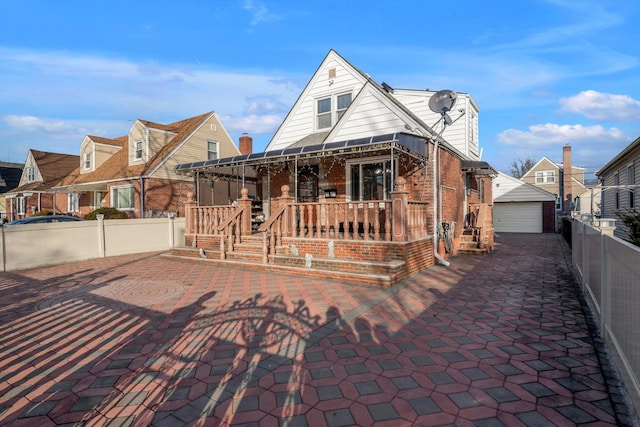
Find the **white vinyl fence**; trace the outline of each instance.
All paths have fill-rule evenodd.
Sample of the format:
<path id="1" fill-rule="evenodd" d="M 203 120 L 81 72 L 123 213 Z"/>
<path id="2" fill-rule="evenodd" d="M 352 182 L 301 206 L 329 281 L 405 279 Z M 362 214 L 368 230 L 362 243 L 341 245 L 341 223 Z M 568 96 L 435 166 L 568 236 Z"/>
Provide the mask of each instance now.
<path id="1" fill-rule="evenodd" d="M 83 221 L 37 224 L 26 224 L 0 227 L 1 244 L 0 249 L 2 271 L 11 271 L 110 256 L 169 250 L 174 247 L 184 245 L 185 218 L 149 218 L 147 219 L 131 219 Z"/>
<path id="2" fill-rule="evenodd" d="M 571 239 L 573 265 L 587 297 L 599 316 L 601 333 L 606 341 L 633 401 L 637 411 L 640 407 L 640 248 L 613 236 L 613 229 L 596 228 L 587 223 L 575 220 L 572 223 Z"/>

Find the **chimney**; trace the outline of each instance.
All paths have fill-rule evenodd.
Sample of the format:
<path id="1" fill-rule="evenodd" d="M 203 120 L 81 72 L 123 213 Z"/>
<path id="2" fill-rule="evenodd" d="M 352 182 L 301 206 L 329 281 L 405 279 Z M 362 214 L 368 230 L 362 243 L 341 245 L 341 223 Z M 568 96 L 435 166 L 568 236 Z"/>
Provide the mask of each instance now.
<path id="1" fill-rule="evenodd" d="M 241 137 L 239 139 L 239 149 L 242 155 L 245 155 L 252 154 L 252 145 L 253 139 L 247 133 L 243 133 Z"/>
<path id="2" fill-rule="evenodd" d="M 572 182 L 572 169 L 571 146 L 566 144 L 563 148 L 563 212 L 568 215 L 572 214 L 571 213 L 571 205 L 573 201 Z"/>

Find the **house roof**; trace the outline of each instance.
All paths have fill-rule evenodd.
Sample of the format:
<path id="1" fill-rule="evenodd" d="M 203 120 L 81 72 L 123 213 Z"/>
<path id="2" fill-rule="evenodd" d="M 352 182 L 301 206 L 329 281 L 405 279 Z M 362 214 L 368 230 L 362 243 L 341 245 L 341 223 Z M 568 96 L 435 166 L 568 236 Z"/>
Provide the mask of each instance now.
<path id="1" fill-rule="evenodd" d="M 377 83 L 367 74 L 363 72 L 356 67 L 334 50 L 332 48 L 322 61 L 303 90 L 274 135 L 267 147 L 271 146 L 286 126 L 290 118 L 297 108 L 308 92 L 312 83 L 325 62 L 331 59 L 338 60 L 355 72 L 363 83 L 363 86 L 343 115 L 333 126 L 329 132 L 310 133 L 287 147 L 307 145 L 313 145 L 321 143 L 333 141 L 336 131 L 344 121 L 349 114 L 349 111 L 357 106 L 358 97 L 369 88 L 371 88 L 388 101 L 387 107 L 401 111 L 406 116 L 412 120 L 419 129 L 414 132 L 432 139 L 437 139 L 442 147 L 452 152 L 462 159 L 467 158 L 464 154 L 457 150 L 401 102 L 390 93 L 391 89 L 388 85 L 384 84 L 384 86 Z"/>
<path id="2" fill-rule="evenodd" d="M 522 202 L 545 201 L 555 201 L 555 195 L 528 183 L 498 171 L 497 177 L 493 181 L 493 202 Z"/>
<path id="3" fill-rule="evenodd" d="M 129 135 L 125 135 L 114 139 L 91 136 L 90 138 L 95 142 L 121 147 L 121 149 L 116 152 L 94 171 L 89 173 L 80 173 L 80 167 L 78 162 L 76 168 L 55 188 L 59 190 L 68 190 L 78 186 L 84 189 L 91 189 L 91 184 L 98 185 L 97 189 L 108 182 L 126 179 L 134 179 L 146 176 L 165 161 L 173 151 L 214 113 L 209 112 L 191 118 L 165 125 L 139 119 L 137 120 L 145 126 L 170 132 L 175 134 L 153 157 L 143 164 L 129 165 L 128 148 Z"/>
<path id="4" fill-rule="evenodd" d="M 287 148 L 218 159 L 176 165 L 176 173 L 191 174 L 197 171 L 209 171 L 220 168 L 227 168 L 235 166 L 255 166 L 263 164 L 280 162 L 310 156 L 316 158 L 320 156 L 333 156 L 341 154 L 348 154 L 394 148 L 401 152 L 426 160 L 427 153 L 425 144 L 427 139 L 412 134 L 404 133 L 395 133 L 344 141 L 295 146 L 291 146 Z"/>
<path id="5" fill-rule="evenodd" d="M 6 193 L 7 191 L 11 190 L 19 185 L 20 180 L 23 170 L 24 164 L 5 162 L 0 162 L 0 194 Z"/>
<path id="6" fill-rule="evenodd" d="M 66 154 L 47 152 L 31 149 L 29 150 L 42 179 L 41 181 L 28 183 L 15 188 L 7 193 L 34 192 L 45 192 L 56 185 L 73 170 L 78 167 L 80 160 L 80 156 Z"/>
<path id="7" fill-rule="evenodd" d="M 617 155 L 594 174 L 597 176 L 599 176 L 605 173 L 619 161 L 623 159 L 632 151 L 640 146 L 640 137 L 638 137 Z"/>

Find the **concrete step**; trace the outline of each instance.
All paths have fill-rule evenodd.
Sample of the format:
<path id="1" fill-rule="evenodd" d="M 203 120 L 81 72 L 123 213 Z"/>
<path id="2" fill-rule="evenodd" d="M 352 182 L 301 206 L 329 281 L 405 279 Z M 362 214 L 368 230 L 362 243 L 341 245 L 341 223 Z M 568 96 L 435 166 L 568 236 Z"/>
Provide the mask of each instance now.
<path id="1" fill-rule="evenodd" d="M 333 259 L 323 259 L 317 258 L 311 260 L 311 267 L 306 267 L 306 258 L 283 255 L 269 256 L 270 263 L 264 264 L 260 255 L 259 259 L 255 254 L 235 252 L 228 252 L 226 260 L 220 260 L 219 251 L 207 250 L 202 257 L 200 249 L 187 247 L 188 248 L 173 248 L 170 252 L 164 253 L 163 257 L 188 261 L 213 263 L 233 267 L 255 269 L 322 278 L 327 278 L 355 283 L 389 287 L 403 279 L 400 275 L 405 261 L 373 262 L 362 262 Z"/>

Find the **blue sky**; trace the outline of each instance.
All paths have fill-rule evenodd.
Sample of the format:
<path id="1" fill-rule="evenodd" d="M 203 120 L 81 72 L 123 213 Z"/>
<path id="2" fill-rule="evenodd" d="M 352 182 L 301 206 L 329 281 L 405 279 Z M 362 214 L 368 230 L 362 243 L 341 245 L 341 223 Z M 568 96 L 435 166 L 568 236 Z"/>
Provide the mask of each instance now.
<path id="1" fill-rule="evenodd" d="M 561 162 L 563 145 L 571 143 L 574 164 L 596 171 L 640 134 L 640 2 L 635 0 L 521 0 L 425 1 L 393 0 L 361 1 L 173 0 L 0 0 L 0 160 L 24 163 L 29 148 L 78 155 L 81 140 L 87 134 L 113 138 L 126 134 L 136 118 L 166 123 L 215 110 L 235 142 L 244 131 L 254 137 L 254 151 L 262 151 L 330 48 L 376 80 L 397 88 L 451 90 L 470 93 L 479 106 L 480 140 L 484 160 L 506 173 L 514 160 L 549 158 Z"/>

